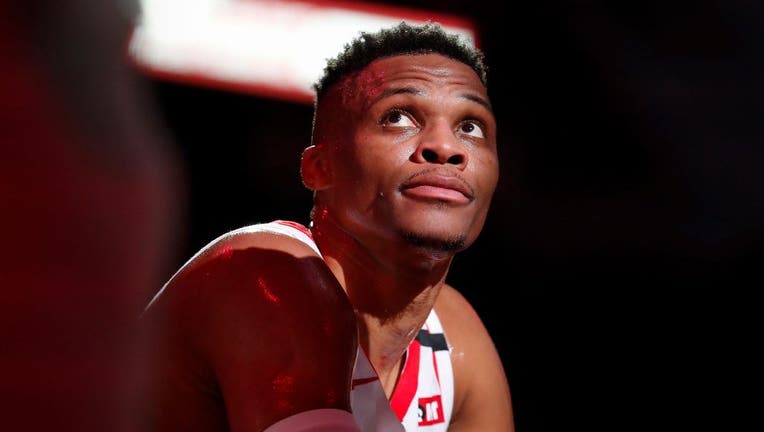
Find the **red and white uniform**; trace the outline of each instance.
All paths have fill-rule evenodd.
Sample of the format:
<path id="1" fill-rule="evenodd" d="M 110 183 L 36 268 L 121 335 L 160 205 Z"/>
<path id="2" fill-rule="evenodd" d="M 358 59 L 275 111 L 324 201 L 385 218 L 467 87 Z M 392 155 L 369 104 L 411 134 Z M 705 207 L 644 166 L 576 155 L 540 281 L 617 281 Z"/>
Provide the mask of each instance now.
<path id="1" fill-rule="evenodd" d="M 391 399 L 387 400 L 378 377 L 363 350 L 359 347 L 353 374 L 353 384 L 351 394 L 351 404 L 356 421 L 364 432 L 397 432 L 402 431 L 445 432 L 450 422 L 453 407 L 454 387 L 449 348 L 440 322 L 435 312 L 431 311 L 423 327 L 408 348 L 403 369 L 397 385 Z M 240 228 L 244 231 L 277 233 L 290 236 L 303 242 L 311 247 L 321 255 L 307 228 L 297 223 L 285 221 L 277 221 Z"/>
<path id="2" fill-rule="evenodd" d="M 356 420 L 364 431 L 411 431 L 445 432 L 449 424 L 453 407 L 453 378 L 448 347 L 436 313 L 432 310 L 427 321 L 407 350 L 404 367 L 391 399 L 387 401 L 378 378 L 362 349 L 359 348 L 353 375 L 353 388 L 351 392 L 351 403 Z M 402 423 L 404 430 L 397 426 L 392 423 Z"/>

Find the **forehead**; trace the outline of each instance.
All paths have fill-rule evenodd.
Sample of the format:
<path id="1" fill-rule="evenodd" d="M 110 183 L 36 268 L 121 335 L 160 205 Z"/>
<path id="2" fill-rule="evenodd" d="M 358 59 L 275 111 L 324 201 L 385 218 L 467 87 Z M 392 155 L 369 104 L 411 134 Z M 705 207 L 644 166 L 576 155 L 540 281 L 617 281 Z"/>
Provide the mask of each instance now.
<path id="1" fill-rule="evenodd" d="M 473 92 L 487 99 L 487 92 L 476 72 L 469 66 L 459 61 L 437 54 L 417 54 L 415 55 L 398 55 L 375 60 L 350 78 L 348 89 L 354 94 L 368 100 L 374 98 L 391 87 L 404 86 L 421 86 L 425 88 L 429 86 L 441 88 L 454 88 L 463 91 Z"/>

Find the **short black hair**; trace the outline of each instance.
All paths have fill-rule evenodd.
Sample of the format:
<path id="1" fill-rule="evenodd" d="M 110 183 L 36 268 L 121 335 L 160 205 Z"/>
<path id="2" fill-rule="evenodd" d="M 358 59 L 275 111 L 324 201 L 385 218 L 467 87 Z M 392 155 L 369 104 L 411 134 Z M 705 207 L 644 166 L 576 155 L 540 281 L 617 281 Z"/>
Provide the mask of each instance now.
<path id="1" fill-rule="evenodd" d="M 317 101 L 322 98 L 327 89 L 347 75 L 360 70 L 377 59 L 399 55 L 436 53 L 443 55 L 468 65 L 476 72 L 485 87 L 487 83 L 487 66 L 484 62 L 484 53 L 468 43 L 458 35 L 448 33 L 437 23 L 431 22 L 415 25 L 402 21 L 396 25 L 371 33 L 362 31 L 358 37 L 345 45 L 344 50 L 335 57 L 328 60 L 322 76 L 313 85 Z"/>

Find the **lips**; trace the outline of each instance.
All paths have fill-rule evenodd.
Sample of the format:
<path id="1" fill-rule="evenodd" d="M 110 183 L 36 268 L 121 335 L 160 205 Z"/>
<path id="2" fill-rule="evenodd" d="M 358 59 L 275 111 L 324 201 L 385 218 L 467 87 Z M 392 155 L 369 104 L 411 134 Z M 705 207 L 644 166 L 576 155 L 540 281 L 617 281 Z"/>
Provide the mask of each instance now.
<path id="1" fill-rule="evenodd" d="M 474 200 L 474 193 L 467 183 L 459 177 L 449 173 L 427 172 L 423 172 L 416 175 L 402 185 L 401 191 L 405 196 L 416 199 L 430 201 L 446 202 L 457 204 L 466 204 Z"/>

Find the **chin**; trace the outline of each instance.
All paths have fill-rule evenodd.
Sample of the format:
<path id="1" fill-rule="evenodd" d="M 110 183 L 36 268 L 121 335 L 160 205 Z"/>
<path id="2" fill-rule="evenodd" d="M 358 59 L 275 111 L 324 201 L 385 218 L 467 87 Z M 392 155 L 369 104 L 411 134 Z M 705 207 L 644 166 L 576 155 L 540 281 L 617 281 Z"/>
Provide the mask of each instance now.
<path id="1" fill-rule="evenodd" d="M 466 236 L 462 235 L 451 236 L 445 235 L 434 235 L 430 233 L 426 233 L 410 231 L 405 231 L 401 233 L 403 238 L 411 245 L 420 248 L 426 249 L 435 252 L 454 253 L 463 250 L 466 244 Z"/>
<path id="2" fill-rule="evenodd" d="M 435 211 L 431 208 L 427 208 L 425 212 L 420 209 L 406 209 L 410 211 L 398 213 L 393 219 L 397 221 L 397 233 L 410 245 L 435 252 L 439 252 L 452 254 L 465 249 L 472 241 L 471 237 L 472 229 L 469 222 L 474 215 L 455 212 L 451 209 L 445 213 Z"/>

